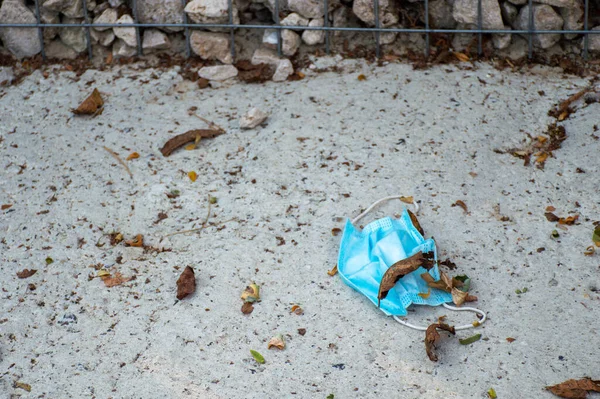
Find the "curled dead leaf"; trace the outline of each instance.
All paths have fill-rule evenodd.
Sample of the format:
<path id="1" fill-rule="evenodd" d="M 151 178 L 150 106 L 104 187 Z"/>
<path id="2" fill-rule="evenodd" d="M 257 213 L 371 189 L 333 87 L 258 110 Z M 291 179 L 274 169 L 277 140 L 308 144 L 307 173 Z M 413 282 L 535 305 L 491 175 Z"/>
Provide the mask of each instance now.
<path id="1" fill-rule="evenodd" d="M 425 342 L 426 353 L 431 361 L 438 361 L 438 357 L 435 352 L 436 346 L 439 342 L 440 336 L 437 330 L 438 329 L 444 330 L 449 332 L 454 335 L 455 331 L 454 327 L 448 325 L 444 323 L 434 323 L 429 326 L 426 331 Z"/>
<path id="2" fill-rule="evenodd" d="M 139 158 L 140 157 L 139 153 L 135 152 L 132 152 L 132 153 L 128 155 L 126 159 L 127 161 Z"/>
<path id="3" fill-rule="evenodd" d="M 386 297 L 389 291 L 393 288 L 400 278 L 407 274 L 416 270 L 424 264 L 425 259 L 422 252 L 420 250 L 419 252 L 408 258 L 398 261 L 388 268 L 383 276 L 379 286 L 378 299 L 378 306 L 380 306 L 380 301 Z"/>
<path id="4" fill-rule="evenodd" d="M 468 295 L 468 293 L 460 290 L 454 287 L 453 287 L 451 291 L 452 299 L 455 305 L 460 306 L 464 303 Z"/>
<path id="5" fill-rule="evenodd" d="M 451 291 L 453 286 L 452 283 L 452 279 L 444 272 L 440 272 L 440 280 L 436 280 L 428 273 L 424 273 L 420 275 L 423 280 L 425 280 L 429 287 L 438 289 L 443 290 L 447 292 Z"/>
<path id="6" fill-rule="evenodd" d="M 464 213 L 466 214 L 470 213 L 468 212 L 468 208 L 465 202 L 461 200 L 458 200 L 450 206 L 454 207 L 457 206 L 463 209 Z"/>
<path id="7" fill-rule="evenodd" d="M 338 266 L 337 265 L 332 269 L 327 272 L 327 273 L 329 276 L 333 276 L 337 274 L 338 270 Z"/>
<path id="8" fill-rule="evenodd" d="M 91 94 L 75 109 L 72 110 L 73 113 L 77 115 L 96 115 L 102 112 L 104 102 L 99 92 L 96 87 Z"/>
<path id="9" fill-rule="evenodd" d="M 18 381 L 14 383 L 14 387 L 22 389 L 28 392 L 31 392 L 31 385 L 23 382 Z"/>
<path id="10" fill-rule="evenodd" d="M 281 350 L 285 349 L 285 342 L 283 336 L 284 335 L 279 334 L 270 339 L 268 343 L 268 349 L 275 348 Z"/>
<path id="11" fill-rule="evenodd" d="M 468 62 L 470 59 L 466 54 L 458 52 L 454 52 L 453 54 L 459 61 L 464 62 Z"/>
<path id="12" fill-rule="evenodd" d="M 590 256 L 594 255 L 595 251 L 595 247 L 593 246 L 588 246 L 584 252 L 584 255 L 589 256 Z"/>
<path id="13" fill-rule="evenodd" d="M 5 204 L 1 205 L 1 210 L 6 210 L 12 207 L 12 204 Z"/>
<path id="14" fill-rule="evenodd" d="M 190 266 L 186 266 L 186 267 L 178 279 L 176 283 L 177 287 L 177 299 L 181 300 L 189 295 L 194 293 L 196 289 L 196 284 L 194 270 Z"/>
<path id="15" fill-rule="evenodd" d="M 580 380 L 571 379 L 556 385 L 546 387 L 546 389 L 553 393 L 555 395 L 563 398 L 574 399 L 585 399 L 588 392 L 600 392 L 600 380 L 593 380 L 589 378 L 578 379 Z"/>
<path id="16" fill-rule="evenodd" d="M 409 210 L 407 210 L 407 212 L 414 226 L 421 235 L 424 235 L 424 231 L 419 222 L 417 217 L 414 213 Z"/>
<path id="17" fill-rule="evenodd" d="M 419 296 L 424 299 L 428 299 L 430 297 L 431 293 L 431 287 L 429 287 L 427 293 L 418 293 L 418 297 Z"/>
<path id="18" fill-rule="evenodd" d="M 579 214 L 576 214 L 576 215 L 565 217 L 567 218 L 560 218 L 558 221 L 559 224 L 564 225 L 572 225 L 578 220 L 579 216 Z"/>
<path id="19" fill-rule="evenodd" d="M 516 339 L 511 337 L 507 337 L 509 338 L 506 338 L 506 341 L 510 343 L 514 342 Z"/>
<path id="20" fill-rule="evenodd" d="M 30 277 L 36 273 L 38 271 L 34 269 L 24 269 L 21 271 L 16 273 L 18 278 L 20 279 L 24 279 Z"/>
<path id="21" fill-rule="evenodd" d="M 403 202 L 409 204 L 413 204 L 414 202 L 414 197 L 412 196 L 401 196 L 399 199 Z"/>
<path id="22" fill-rule="evenodd" d="M 367 79 L 365 75 L 363 74 L 359 74 L 361 75 L 358 75 L 357 79 L 360 81 L 365 81 Z"/>
<path id="23" fill-rule="evenodd" d="M 253 283 L 248 286 L 244 290 L 241 295 L 241 299 L 245 301 L 245 302 L 249 302 L 252 303 L 260 301 L 260 290 L 258 285 L 254 283 Z"/>
<path id="24" fill-rule="evenodd" d="M 298 305 L 293 305 L 291 309 L 290 313 L 293 313 L 297 315 L 303 315 L 304 313 L 303 309 Z"/>
<path id="25" fill-rule="evenodd" d="M 143 236 L 140 234 L 138 234 L 134 239 L 130 240 L 126 240 L 125 243 L 126 246 L 135 247 L 143 247 Z"/>
<path id="26" fill-rule="evenodd" d="M 331 231 L 331 232 L 333 236 L 337 236 L 343 231 L 339 228 L 333 228 Z"/>

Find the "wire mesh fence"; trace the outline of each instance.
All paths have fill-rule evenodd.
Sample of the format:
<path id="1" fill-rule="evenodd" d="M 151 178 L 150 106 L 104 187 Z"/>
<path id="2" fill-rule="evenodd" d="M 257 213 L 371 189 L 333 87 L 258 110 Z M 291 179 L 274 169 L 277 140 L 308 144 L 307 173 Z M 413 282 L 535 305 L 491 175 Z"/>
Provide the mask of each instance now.
<path id="1" fill-rule="evenodd" d="M 233 0 L 228 0 L 228 23 L 190 23 L 186 12 L 182 11 L 183 23 L 140 23 L 138 15 L 138 0 L 131 0 L 133 23 L 91 23 L 88 13 L 88 0 L 83 0 L 83 23 L 42 23 L 41 19 L 40 0 L 34 0 L 36 23 L 0 23 L 0 28 L 28 28 L 37 29 L 41 47 L 41 56 L 46 60 L 43 36 L 44 28 L 85 28 L 85 33 L 88 57 L 93 58 L 90 28 L 135 28 L 138 55 L 143 56 L 141 28 L 183 28 L 185 37 L 185 51 L 188 58 L 192 55 L 190 40 L 190 32 L 194 29 L 229 29 L 230 54 L 235 60 L 235 29 L 271 29 L 276 31 L 276 45 L 278 56 L 282 56 L 282 30 L 305 31 L 322 31 L 325 35 L 325 53 L 331 54 L 331 32 L 369 32 L 374 33 L 375 56 L 380 59 L 382 46 L 380 38 L 382 33 L 396 33 L 423 34 L 425 38 L 424 54 L 429 56 L 431 48 L 431 34 L 465 34 L 477 36 L 477 55 L 483 55 L 483 35 L 493 34 L 508 35 L 526 35 L 528 44 L 528 57 L 532 59 L 534 52 L 534 35 L 583 35 L 582 57 L 588 60 L 590 36 L 600 34 L 600 30 L 592 30 L 589 25 L 590 17 L 590 0 L 583 0 L 583 29 L 538 30 L 534 22 L 533 0 L 527 0 L 529 11 L 527 29 L 483 29 L 483 19 L 482 0 L 477 0 L 477 29 L 438 29 L 430 27 L 429 6 L 430 0 L 423 0 L 424 14 L 424 28 L 400 28 L 382 27 L 380 19 L 380 0 L 373 0 L 374 27 L 342 27 L 330 26 L 329 0 L 323 0 L 323 26 L 281 26 L 279 1 L 274 1 L 273 24 L 248 24 L 234 23 L 233 9 L 234 10 Z M 181 0 L 184 9 L 188 0 Z"/>

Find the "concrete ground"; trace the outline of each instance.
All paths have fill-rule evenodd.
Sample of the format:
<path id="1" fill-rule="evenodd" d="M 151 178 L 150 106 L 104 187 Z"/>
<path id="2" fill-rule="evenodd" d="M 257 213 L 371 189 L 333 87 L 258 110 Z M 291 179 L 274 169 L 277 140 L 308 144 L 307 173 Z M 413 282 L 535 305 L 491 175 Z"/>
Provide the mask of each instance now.
<path id="1" fill-rule="evenodd" d="M 552 106 L 588 85 L 589 81 L 542 67 L 518 74 L 478 64 L 473 68 L 442 66 L 419 72 L 404 64 L 378 66 L 347 62 L 344 72 L 311 74 L 301 81 L 198 89 L 173 70 L 88 71 L 78 78 L 71 72 L 35 73 L 16 86 L 0 88 L 0 204 L 10 206 L 0 214 L 0 397 L 37 398 L 327 398 L 485 398 L 492 387 L 500 398 L 551 398 L 544 386 L 586 376 L 599 379 L 600 254 L 585 256 L 600 209 L 598 188 L 600 103 L 584 106 L 563 122 L 568 137 L 541 170 L 499 150 L 522 146 L 526 137 L 546 133 Z M 487 312 L 490 319 L 478 329 L 458 332 L 456 337 L 443 336 L 436 364 L 425 355 L 424 334 L 398 324 L 327 271 L 336 264 L 340 237 L 331 232 L 377 199 L 394 194 L 413 195 L 421 204 L 420 220 L 427 237 L 435 236 L 440 257 L 458 264 L 452 274 L 468 274 L 473 280 L 471 293 L 478 296 L 477 306 Z M 206 125 L 188 112 L 189 108 L 226 129 L 226 135 L 202 141 L 194 151 L 179 150 L 166 159 L 159 151 L 168 137 Z M 427 307 L 414 309 L 406 319 L 426 326 L 445 314 L 450 324 L 470 323 L 474 315 Z M 70 111 L 96 86 L 106 101 L 104 113 L 94 118 L 74 116 Z M 179 302 L 175 299 L 176 280 L 186 265 L 196 269 L 197 293 Z M 271 113 L 266 125 L 250 131 L 239 130 L 238 118 L 254 106 Z M 242 315 L 240 293 L 253 280 L 260 285 L 262 300 L 250 315 Z M 164 252 L 110 244 L 106 234 L 120 232 L 126 240 L 142 233 L 146 244 Z M 580 214 L 577 224 L 560 229 L 543 215 L 549 205 L 559 217 Z M 136 279 L 110 289 L 96 276 L 103 270 Z M 401 213 L 400 201 L 381 206 L 369 219 Z M 133 177 L 102 146 L 112 149 L 123 159 L 135 150 L 141 157 L 126 162 Z M 288 346 L 282 351 L 266 349 L 270 337 L 282 333 Z M 202 231 L 176 235 L 168 234 L 200 227 L 209 213 L 209 226 Z M 481 341 L 461 346 L 458 339 L 481 333 Z M 250 349 L 259 351 L 267 361 L 261 366 L 250 356 Z M 26 268 L 38 273 L 20 280 L 16 273 Z M 293 303 L 304 308 L 303 316 L 289 313 Z M 468 213 L 453 205 L 459 199 L 468 206 Z M 208 194 L 218 200 L 208 211 Z M 181 193 L 176 199 L 166 197 L 173 189 Z M 198 174 L 195 183 L 187 175 L 191 170 Z"/>

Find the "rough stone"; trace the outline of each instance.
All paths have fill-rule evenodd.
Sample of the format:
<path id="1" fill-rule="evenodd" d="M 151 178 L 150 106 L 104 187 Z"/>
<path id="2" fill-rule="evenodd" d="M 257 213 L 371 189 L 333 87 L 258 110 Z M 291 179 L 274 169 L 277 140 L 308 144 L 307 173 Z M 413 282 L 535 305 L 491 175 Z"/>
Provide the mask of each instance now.
<path id="1" fill-rule="evenodd" d="M 584 25 L 583 21 L 584 13 L 584 3 L 580 0 L 575 0 L 573 6 L 568 8 L 560 8 L 560 14 L 564 22 L 563 29 L 566 30 L 579 30 L 583 29 Z M 577 34 L 566 34 L 565 37 L 566 39 L 571 40 L 577 37 Z"/>
<path id="2" fill-rule="evenodd" d="M 255 107 L 250 109 L 247 113 L 240 118 L 240 129 L 252 129 L 263 123 L 268 118 L 268 114 Z"/>
<path id="3" fill-rule="evenodd" d="M 305 30 L 302 35 L 302 40 L 308 45 L 314 45 L 322 43 L 325 41 L 325 32 L 316 30 Z M 319 19 L 314 19 L 310 21 L 309 26 L 312 27 L 320 27 L 324 26 L 324 18 L 317 18 Z"/>
<path id="4" fill-rule="evenodd" d="M 0 67 L 0 86 L 6 85 L 11 83 L 14 79 L 14 72 L 12 67 Z"/>
<path id="5" fill-rule="evenodd" d="M 258 2 L 263 3 L 266 8 L 273 14 L 275 9 L 275 0 L 258 0 Z M 289 10 L 288 4 L 288 0 L 278 0 L 279 10 L 281 12 L 283 12 Z M 272 15 L 269 21 L 273 21 Z"/>
<path id="6" fill-rule="evenodd" d="M 456 26 L 456 21 L 452 17 L 452 5 L 445 0 L 433 0 L 429 2 L 429 19 L 430 26 L 436 29 L 454 29 Z"/>
<path id="7" fill-rule="evenodd" d="M 142 23 L 155 23 L 162 24 L 167 23 L 176 24 L 180 24 L 184 22 L 183 17 L 183 6 L 181 0 L 137 0 L 138 16 L 138 20 Z M 165 28 L 162 30 L 171 31 L 179 31 L 184 29 L 182 28 Z"/>
<path id="8" fill-rule="evenodd" d="M 121 40 L 122 39 L 117 39 L 114 43 L 112 49 L 113 57 L 118 58 L 122 58 L 120 57 L 126 58 L 135 56 L 137 53 L 136 47 L 128 46 L 125 41 Z"/>
<path id="9" fill-rule="evenodd" d="M 125 2 L 125 0 L 108 0 L 108 4 L 109 3 L 111 7 L 116 8 L 124 4 Z M 139 13 L 139 9 L 142 3 L 146 3 L 149 1 L 145 0 L 139 0 L 137 4 L 138 6 L 138 11 Z M 161 2 L 165 2 L 167 1 L 161 0 Z"/>
<path id="10" fill-rule="evenodd" d="M 492 34 L 492 42 L 495 48 L 500 50 L 508 48 L 511 44 L 512 36 L 511 34 Z M 505 25 L 504 30 L 511 30 L 510 26 L 506 26 Z"/>
<path id="11" fill-rule="evenodd" d="M 380 43 L 381 45 L 385 45 L 392 44 L 396 39 L 399 33 L 395 32 L 382 32 L 380 35 Z M 389 28 L 400 28 L 400 26 L 392 26 Z"/>
<path id="12" fill-rule="evenodd" d="M 113 24 L 117 22 L 118 14 L 116 9 L 111 8 L 107 8 L 106 10 L 96 17 L 93 21 L 94 24 Z M 104 31 L 112 28 L 107 27 L 96 27 L 92 29 L 99 31 Z"/>
<path id="13" fill-rule="evenodd" d="M 94 42 L 106 47 L 110 46 L 114 41 L 115 39 L 115 35 L 112 29 L 103 32 L 99 32 L 94 29 L 90 29 L 90 36 L 93 41 Z"/>
<path id="14" fill-rule="evenodd" d="M 40 7 L 40 21 L 43 23 L 49 23 L 56 24 L 60 23 L 60 18 L 58 12 L 53 11 Z M 45 41 L 49 42 L 58 35 L 58 28 L 56 27 L 43 28 L 43 37 Z M 31 4 L 28 8 L 35 16 L 35 6 Z"/>
<path id="15" fill-rule="evenodd" d="M 264 64 L 276 66 L 280 64 L 281 57 L 278 56 L 276 52 L 271 49 L 267 48 L 259 48 L 254 51 L 251 61 L 251 63 L 255 65 Z"/>
<path id="16" fill-rule="evenodd" d="M 118 28 L 114 27 L 113 31 L 116 37 L 124 41 L 128 46 L 133 47 L 137 47 L 137 41 L 136 32 L 135 28 Z M 130 15 L 126 14 L 119 18 L 116 22 L 119 24 L 130 24 L 135 23 L 133 19 Z"/>
<path id="17" fill-rule="evenodd" d="M 454 34 L 452 41 L 452 48 L 456 51 L 463 51 L 471 42 L 473 38 L 473 34 L 464 34 Z M 456 26 L 456 30 L 472 30 L 476 29 L 476 26 L 469 24 L 463 24 L 461 23 Z"/>
<path id="18" fill-rule="evenodd" d="M 82 0 L 46 0 L 42 5 L 43 8 L 54 11 L 59 12 L 66 16 L 70 18 L 81 18 L 84 16 L 83 9 L 83 4 Z"/>
<path id="19" fill-rule="evenodd" d="M 66 45 L 60 40 L 57 39 L 50 42 L 45 45 L 45 52 L 46 56 L 50 59 L 74 59 L 79 55 L 76 51 L 70 47 Z"/>
<path id="20" fill-rule="evenodd" d="M 554 10 L 550 5 L 533 5 L 533 15 L 534 29 L 539 30 L 561 30 L 563 25 L 563 20 Z M 535 46 L 545 49 L 550 48 L 560 40 L 560 34 L 535 34 L 533 37 L 533 42 Z M 529 19 L 530 9 L 528 4 L 527 6 L 522 7 L 513 27 L 520 30 L 526 30 L 529 26 Z"/>
<path id="21" fill-rule="evenodd" d="M 307 26 L 309 23 L 309 19 L 303 17 L 296 13 L 292 13 L 280 21 L 281 25 L 286 26 Z"/>
<path id="22" fill-rule="evenodd" d="M 381 27 L 388 27 L 397 24 L 399 21 L 399 10 L 396 2 L 392 0 L 379 0 L 379 21 Z M 374 0 L 354 0 L 353 9 L 354 14 L 362 21 L 371 26 L 375 26 L 374 4 Z"/>
<path id="23" fill-rule="evenodd" d="M 185 11 L 193 22 L 200 23 L 228 23 L 229 19 L 228 0 L 193 0 L 185 6 Z M 234 7 L 233 11 L 232 11 L 234 23 L 239 23 L 239 14 L 237 8 Z"/>
<path id="24" fill-rule="evenodd" d="M 312 19 L 315 18 L 324 18 L 324 2 L 321 0 L 288 0 L 288 8 L 292 11 L 297 13 L 306 18 Z M 337 5 L 337 1 L 331 0 L 328 4 L 329 11 L 333 10 L 333 8 Z"/>
<path id="25" fill-rule="evenodd" d="M 560 8 L 572 8 L 576 7 L 577 3 L 575 0 L 535 0 L 535 3 L 544 4 Z"/>
<path id="26" fill-rule="evenodd" d="M 291 56 L 296 53 L 301 43 L 301 39 L 299 35 L 293 31 L 288 29 L 284 29 L 281 33 L 282 49 L 283 54 L 287 56 Z M 272 29 L 266 29 L 263 36 L 263 44 L 270 48 L 275 49 L 277 46 L 277 31 Z"/>
<path id="27" fill-rule="evenodd" d="M 142 48 L 148 51 L 169 49 L 171 44 L 169 39 L 167 35 L 157 29 L 146 29 L 143 34 L 143 41 Z"/>
<path id="28" fill-rule="evenodd" d="M 589 37 L 588 44 L 588 50 L 591 51 L 599 51 L 600 53 L 600 34 L 591 34 L 587 36 Z M 597 27 L 592 28 L 593 31 L 600 31 L 600 26 L 595 26 Z M 582 39 L 582 48 L 584 44 L 584 39 Z"/>
<path id="29" fill-rule="evenodd" d="M 458 23 L 469 24 L 477 26 L 478 22 L 478 0 L 455 0 L 452 13 L 453 17 Z M 504 24 L 502 18 L 500 7 L 497 0 L 482 0 L 481 6 L 482 12 L 482 29 L 504 29 Z"/>
<path id="30" fill-rule="evenodd" d="M 510 2 L 515 5 L 523 5 L 528 3 L 528 0 L 507 0 Z"/>
<path id="31" fill-rule="evenodd" d="M 59 34 L 61 39 L 64 44 L 68 46 L 74 50 L 78 53 L 85 51 L 87 47 L 85 32 L 84 28 L 63 27 L 59 29 Z M 69 24 L 79 24 L 83 22 L 81 19 L 76 19 L 63 16 L 62 23 Z"/>
<path id="32" fill-rule="evenodd" d="M 288 77 L 294 73 L 293 65 L 289 59 L 283 58 L 285 59 L 280 59 L 278 63 L 274 74 L 272 80 L 276 82 L 283 81 L 287 80 Z"/>
<path id="33" fill-rule="evenodd" d="M 333 23 L 333 27 L 343 27 L 356 26 L 359 22 L 357 17 L 355 16 L 350 8 L 342 5 L 338 8 L 332 13 Z M 336 37 L 342 36 L 345 33 L 342 31 L 334 31 L 333 36 Z M 357 24 L 353 24 L 354 21 Z"/>
<path id="34" fill-rule="evenodd" d="M 231 53 L 229 37 L 228 34 L 197 31 L 193 31 L 190 37 L 190 43 L 192 51 L 204 59 L 216 59 L 226 64 L 231 64 L 233 60 Z"/>
<path id="35" fill-rule="evenodd" d="M 41 43 L 36 29 L 18 28 L 4 28 L 0 30 L 0 38 L 9 52 L 18 58 L 29 57 L 41 52 Z M 0 8 L 0 23 L 37 23 L 36 17 L 24 4 L 23 0 L 4 0 Z"/>
<path id="36" fill-rule="evenodd" d="M 517 7 L 508 1 L 505 1 L 500 4 L 501 12 L 501 14 L 505 23 L 511 25 L 513 24 L 516 19 L 518 15 L 518 11 Z"/>
<path id="37" fill-rule="evenodd" d="M 210 80 L 222 81 L 238 76 L 238 70 L 232 65 L 218 65 L 216 66 L 207 66 L 202 68 L 198 71 L 198 75 L 202 78 Z"/>

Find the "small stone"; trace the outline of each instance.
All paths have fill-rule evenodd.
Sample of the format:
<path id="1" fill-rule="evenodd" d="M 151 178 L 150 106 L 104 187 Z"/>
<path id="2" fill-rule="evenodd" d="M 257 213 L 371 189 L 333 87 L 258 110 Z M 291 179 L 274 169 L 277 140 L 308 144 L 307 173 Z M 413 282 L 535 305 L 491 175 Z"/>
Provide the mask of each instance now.
<path id="1" fill-rule="evenodd" d="M 142 23 L 148 23 L 163 24 L 167 23 L 172 24 L 181 24 L 184 22 L 183 17 L 183 11 L 184 7 L 181 0 L 137 0 L 138 16 L 138 20 Z M 183 28 L 175 27 L 169 27 L 162 30 L 173 32 L 183 30 Z M 119 2 L 123 2 L 123 0 L 118 0 Z M 112 2 L 116 0 L 108 0 Z"/>
<path id="2" fill-rule="evenodd" d="M 292 11 L 299 14 L 304 17 L 309 19 L 316 18 L 322 18 L 324 15 L 324 5 L 323 1 L 317 0 L 288 0 L 288 8 Z M 329 1 L 329 9 L 331 10 L 336 5 L 334 1 Z"/>
<path id="3" fill-rule="evenodd" d="M 135 28 L 118 28 L 114 27 L 113 31 L 116 37 L 124 41 L 128 46 L 133 47 L 137 47 L 137 41 L 136 32 Z M 134 22 L 133 18 L 130 15 L 126 14 L 119 18 L 116 22 L 119 24 L 133 24 Z"/>
<path id="4" fill-rule="evenodd" d="M 66 45 L 60 40 L 56 39 L 58 40 L 53 40 L 45 45 L 45 52 L 46 56 L 50 59 L 73 59 L 77 58 L 78 54 L 76 51 Z"/>
<path id="5" fill-rule="evenodd" d="M 70 47 L 78 53 L 81 53 L 87 49 L 87 43 L 84 28 L 64 27 L 59 29 L 59 34 L 61 39 L 64 44 Z M 84 21 L 81 19 L 74 19 L 66 17 L 62 17 L 62 23 L 69 24 L 79 24 Z"/>
<path id="6" fill-rule="evenodd" d="M 511 25 L 513 24 L 516 19 L 518 15 L 518 11 L 517 7 L 508 1 L 503 1 L 500 6 L 501 10 L 501 14 L 505 22 Z"/>
<path id="7" fill-rule="evenodd" d="M 533 5 L 533 14 L 534 26 L 536 30 L 561 30 L 563 25 L 563 20 L 554 10 L 550 5 Z M 550 48 L 560 40 L 560 34 L 535 34 L 533 37 L 533 43 L 538 47 L 545 49 Z M 527 30 L 529 26 L 529 20 L 530 8 L 528 4 L 520 9 L 520 11 L 514 26 L 515 29 L 523 30 Z"/>
<path id="8" fill-rule="evenodd" d="M 83 9 L 83 5 L 82 0 L 47 0 L 43 3 L 42 7 L 47 9 L 61 13 L 67 17 L 72 18 L 81 18 L 84 16 Z"/>
<path id="9" fill-rule="evenodd" d="M 202 68 L 198 71 L 198 75 L 202 78 L 210 80 L 222 81 L 228 79 L 232 78 L 237 76 L 238 72 L 237 68 L 232 65 L 219 65 L 215 66 L 207 66 Z"/>
<path id="10" fill-rule="evenodd" d="M 281 59 L 278 64 L 272 79 L 275 82 L 285 81 L 288 77 L 294 73 L 293 65 L 289 59 Z"/>
<path id="11" fill-rule="evenodd" d="M 127 58 L 135 56 L 138 53 L 135 47 L 128 46 L 123 40 L 117 39 L 114 43 L 112 49 L 113 57 L 118 58 Z"/>
<path id="12" fill-rule="evenodd" d="M 58 12 L 53 11 L 40 7 L 40 19 L 41 23 L 48 24 L 60 24 L 60 17 Z M 50 41 L 57 36 L 59 31 L 57 27 L 49 27 L 43 29 L 43 37 L 45 41 Z M 31 5 L 27 8 L 35 15 L 35 5 Z"/>
<path id="13" fill-rule="evenodd" d="M 386 45 L 391 44 L 396 40 L 398 33 L 396 32 L 382 32 L 380 35 L 380 44 L 382 45 Z M 401 28 L 398 26 L 392 26 L 389 28 Z"/>
<path id="14" fill-rule="evenodd" d="M 6 85 L 11 83 L 14 79 L 14 72 L 12 67 L 0 67 L 0 86 Z"/>
<path id="15" fill-rule="evenodd" d="M 582 0 L 574 0 L 572 7 L 564 8 L 560 8 L 560 14 L 564 22 L 563 29 L 566 30 L 579 30 L 583 29 L 584 25 L 583 21 L 584 13 L 584 6 Z M 571 40 L 579 36 L 575 34 L 566 34 L 565 37 L 567 40 Z"/>
<path id="16" fill-rule="evenodd" d="M 508 48 L 511 44 L 512 36 L 511 34 L 492 34 L 492 41 L 495 48 L 500 50 Z M 511 30 L 510 26 L 505 26 L 504 29 L 507 30 Z"/>
<path id="17" fill-rule="evenodd" d="M 600 51 L 600 34 L 591 34 L 587 36 L 589 37 L 588 44 L 588 50 L 591 51 Z M 600 31 L 600 26 L 596 26 L 590 30 L 596 31 Z M 583 46 L 583 40 L 585 39 L 582 39 L 582 48 Z"/>
<path id="18" fill-rule="evenodd" d="M 240 118 L 240 129 L 252 129 L 263 123 L 268 117 L 268 114 L 255 107 L 253 108 Z"/>
<path id="19" fill-rule="evenodd" d="M 453 18 L 459 23 L 468 24 L 477 26 L 478 22 L 478 0 L 455 0 L 453 7 Z M 481 0 L 482 20 L 482 29 L 504 29 L 504 24 L 502 18 L 501 11 L 497 0 Z"/>
<path id="20" fill-rule="evenodd" d="M 222 33 L 217 33 L 197 31 L 195 29 L 190 36 L 190 43 L 192 51 L 204 59 L 216 59 L 226 64 L 230 64 L 234 61 L 231 53 L 229 35 Z"/>
<path id="21" fill-rule="evenodd" d="M 200 23 L 213 23 L 217 24 L 229 22 L 229 17 L 228 0 L 193 0 L 185 6 L 185 11 L 193 22 Z M 233 20 L 233 24 L 239 24 L 239 14 L 237 8 L 234 8 L 232 12 Z"/>
<path id="22" fill-rule="evenodd" d="M 399 21 L 399 12 L 397 3 L 392 0 L 379 0 L 379 21 L 381 27 L 388 27 L 397 24 Z M 354 14 L 361 20 L 370 26 L 375 26 L 374 5 L 374 0 L 354 0 L 353 9 Z"/>
<path id="23" fill-rule="evenodd" d="M 125 3 L 125 0 L 108 0 L 108 2 L 112 8 L 117 8 Z M 138 1 L 138 8 L 140 8 L 141 4 L 142 4 L 146 1 L 142 0 L 140 1 Z M 138 11 L 139 13 L 139 10 Z"/>
<path id="24" fill-rule="evenodd" d="M 113 24 L 117 22 L 118 15 L 117 10 L 112 8 L 107 8 L 103 13 L 96 17 L 93 21 L 94 24 Z M 112 28 L 107 27 L 97 27 L 92 29 L 99 31 L 104 31 Z"/>
<path id="25" fill-rule="evenodd" d="M 436 29 L 454 29 L 456 26 L 456 22 L 452 16 L 452 5 L 445 0 L 433 0 L 429 2 L 429 8 L 430 26 Z"/>
<path id="26" fill-rule="evenodd" d="M 302 40 L 308 45 L 313 45 L 323 43 L 325 40 L 325 32 L 317 30 L 305 30 L 302 35 Z M 308 26 L 313 27 L 320 27 L 324 26 L 324 18 L 316 19 L 311 20 Z"/>
<path id="27" fill-rule="evenodd" d="M 284 29 L 281 34 L 282 40 L 282 51 L 284 55 L 289 56 L 294 55 L 297 51 L 301 43 L 301 39 L 299 35 L 292 30 Z"/>
<path id="28" fill-rule="evenodd" d="M 7 50 L 17 58 L 29 57 L 39 53 L 41 50 L 41 43 L 36 29 L 20 28 L 2 28 L 0 31 L 0 38 Z M 0 23 L 37 23 L 35 15 L 24 5 L 24 1 L 20 0 L 4 0 L 0 8 Z"/>
<path id="29" fill-rule="evenodd" d="M 309 23 L 309 19 L 303 17 L 296 13 L 292 13 L 280 21 L 280 24 L 284 26 L 307 26 Z"/>
<path id="30" fill-rule="evenodd" d="M 577 2 L 574 0 L 536 0 L 535 3 L 545 4 L 556 7 L 561 8 L 573 8 L 577 6 Z"/>
<path id="31" fill-rule="evenodd" d="M 258 48 L 253 54 L 251 61 L 253 65 L 265 64 L 269 65 L 278 66 L 280 62 L 281 58 L 277 54 L 276 52 L 270 49 L 266 48 Z"/>
<path id="32" fill-rule="evenodd" d="M 164 33 L 156 29 L 149 29 L 144 31 L 142 48 L 149 51 L 169 49 L 171 44 L 168 36 Z"/>
<path id="33" fill-rule="evenodd" d="M 94 29 L 90 29 L 90 36 L 93 41 L 94 42 L 106 47 L 110 46 L 114 41 L 116 37 L 112 29 L 103 32 L 99 32 Z"/>

